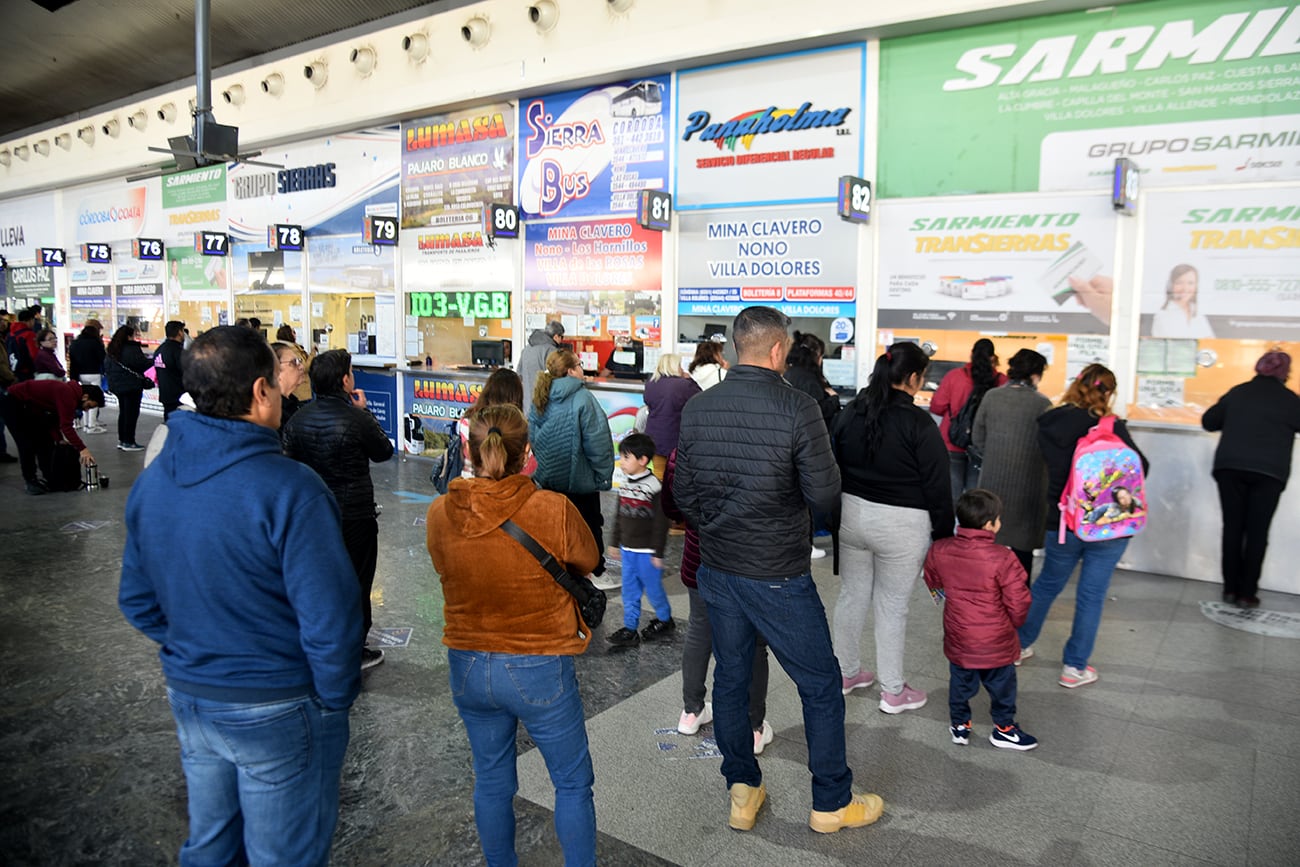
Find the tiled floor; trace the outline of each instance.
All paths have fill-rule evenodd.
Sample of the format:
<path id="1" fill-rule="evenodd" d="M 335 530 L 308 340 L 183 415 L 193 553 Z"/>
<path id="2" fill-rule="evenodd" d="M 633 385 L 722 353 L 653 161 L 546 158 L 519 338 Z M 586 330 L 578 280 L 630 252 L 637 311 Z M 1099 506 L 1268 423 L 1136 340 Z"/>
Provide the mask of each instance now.
<path id="1" fill-rule="evenodd" d="M 1212 624 L 1199 613 L 1199 600 L 1218 598 L 1215 585 L 1123 572 L 1114 579 L 1094 658 L 1102 680 L 1079 690 L 1063 690 L 1054 681 L 1073 603 L 1063 594 L 1020 678 L 1019 722 L 1043 742 L 1030 754 L 996 750 L 988 742 L 987 699 L 976 700 L 976 736 L 966 748 L 949 743 L 940 614 L 922 591 L 914 597 L 907 641 L 907 678 L 933 696 L 926 708 L 894 717 L 879 713 L 874 688 L 846 698 L 849 758 L 859 788 L 883 795 L 887 812 L 876 826 L 826 837 L 808 832 L 809 785 L 800 709 L 793 686 L 774 664 L 768 711 L 777 738 L 761 760 L 770 796 L 753 833 L 727 830 L 725 789 L 704 730 L 691 739 L 670 732 L 680 711 L 679 655 L 683 636 L 630 650 L 611 650 L 600 634 L 578 665 L 595 765 L 600 862 L 613 865 L 1046 864 L 1162 864 L 1293 865 L 1300 863 L 1300 737 L 1300 641 L 1254 635 Z M 111 490 L 27 498 L 14 466 L 0 465 L 0 669 L 0 755 L 7 783 L 0 790 L 0 863 L 17 865 L 172 864 L 185 834 L 185 791 L 154 647 L 125 624 L 116 609 L 123 503 L 142 456 L 110 451 L 111 434 L 94 438 Z M 469 748 L 447 693 L 440 589 L 424 548 L 427 464 L 395 461 L 374 469 L 381 505 L 381 558 L 374 602 L 377 626 L 413 628 L 410 646 L 389 649 L 387 662 L 370 673 L 355 710 L 333 863 L 344 865 L 481 864 L 471 810 Z M 524 865 L 561 864 L 550 820 L 551 791 L 540 758 L 521 732 L 518 848 Z M 826 559 L 813 566 L 825 602 L 832 607 L 839 585 Z M 1265 593 L 1265 607 L 1300 612 L 1300 598 Z M 683 620 L 687 599 L 674 570 L 665 583 Z M 97 529 L 67 527 L 75 521 L 109 521 Z M 157 420 L 142 419 L 142 442 Z M 165 545 L 165 518 L 155 537 Z"/>

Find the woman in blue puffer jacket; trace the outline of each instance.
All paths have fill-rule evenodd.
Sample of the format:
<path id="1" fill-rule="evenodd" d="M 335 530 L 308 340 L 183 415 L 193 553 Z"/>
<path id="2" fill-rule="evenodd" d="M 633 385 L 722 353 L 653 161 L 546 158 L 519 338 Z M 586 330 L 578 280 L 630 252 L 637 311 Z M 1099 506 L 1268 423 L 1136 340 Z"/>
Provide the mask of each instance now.
<path id="1" fill-rule="evenodd" d="M 537 377 L 528 419 L 531 448 L 538 464 L 532 478 L 540 488 L 562 493 L 578 508 L 594 537 L 602 558 L 592 574 L 597 577 L 605 572 L 603 525 L 600 491 L 611 489 L 614 464 L 614 449 L 606 415 L 595 398 L 583 387 L 584 375 L 578 357 L 571 350 L 557 350 L 548 356 L 545 369 Z"/>

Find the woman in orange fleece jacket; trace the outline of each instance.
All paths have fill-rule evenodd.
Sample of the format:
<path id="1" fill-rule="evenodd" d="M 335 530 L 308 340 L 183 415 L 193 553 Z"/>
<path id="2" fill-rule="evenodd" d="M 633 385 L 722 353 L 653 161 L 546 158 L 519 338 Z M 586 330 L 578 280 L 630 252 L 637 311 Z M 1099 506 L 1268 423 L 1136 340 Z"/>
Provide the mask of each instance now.
<path id="1" fill-rule="evenodd" d="M 469 736 L 475 773 L 474 805 L 481 846 L 488 864 L 516 864 L 513 798 L 517 788 L 515 745 L 517 723 L 521 721 L 543 755 L 556 789 L 555 826 L 567 865 L 594 865 L 596 836 L 592 766 L 585 727 L 585 715 L 575 675 L 573 657 L 586 649 L 591 637 L 581 620 L 578 604 L 523 547 L 500 528 L 510 519 L 575 574 L 588 574 L 600 557 L 590 530 L 574 505 L 561 494 L 540 490 L 520 471 L 527 456 L 528 426 L 520 410 L 506 404 L 481 410 L 470 423 L 469 448 L 476 478 L 452 480 L 447 494 L 431 503 L 427 519 L 427 544 L 434 566 L 441 577 L 452 696 Z"/>

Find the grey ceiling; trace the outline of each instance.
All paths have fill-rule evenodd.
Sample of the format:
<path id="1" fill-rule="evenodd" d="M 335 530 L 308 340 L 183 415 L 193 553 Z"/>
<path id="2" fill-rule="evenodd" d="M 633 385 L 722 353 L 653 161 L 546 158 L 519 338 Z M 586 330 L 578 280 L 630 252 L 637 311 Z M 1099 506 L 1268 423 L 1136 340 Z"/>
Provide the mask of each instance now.
<path id="1" fill-rule="evenodd" d="M 154 88 L 193 78 L 195 69 L 194 0 L 40 0 L 0 0 L 0 137 L 59 120 Z M 428 6 L 425 15 L 458 4 L 449 0 L 211 0 L 211 64 L 213 69 L 400 13 Z M 49 12 L 41 5 L 61 7 Z"/>

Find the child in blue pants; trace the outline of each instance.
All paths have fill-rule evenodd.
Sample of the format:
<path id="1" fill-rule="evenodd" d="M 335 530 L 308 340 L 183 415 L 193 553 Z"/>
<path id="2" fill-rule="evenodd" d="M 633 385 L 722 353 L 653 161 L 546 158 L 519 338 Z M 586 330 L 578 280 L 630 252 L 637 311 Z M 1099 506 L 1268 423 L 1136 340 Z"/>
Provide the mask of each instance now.
<path id="1" fill-rule="evenodd" d="M 648 467 L 655 454 L 655 445 L 651 437 L 641 433 L 631 433 L 620 443 L 619 465 L 627 478 L 620 487 L 611 548 L 618 550 L 622 564 L 622 598 L 624 609 L 624 626 L 607 637 L 608 642 L 618 646 L 631 646 L 672 633 L 676 627 L 662 581 L 663 554 L 670 523 L 662 507 L 662 484 Z M 642 592 L 653 606 L 655 616 L 638 635 Z"/>

